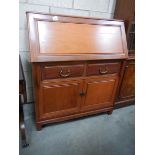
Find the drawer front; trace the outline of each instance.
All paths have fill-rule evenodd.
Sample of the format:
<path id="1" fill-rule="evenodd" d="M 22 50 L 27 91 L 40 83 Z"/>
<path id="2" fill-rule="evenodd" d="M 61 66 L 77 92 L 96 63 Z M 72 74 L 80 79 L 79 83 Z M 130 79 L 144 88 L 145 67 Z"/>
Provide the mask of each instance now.
<path id="1" fill-rule="evenodd" d="M 62 66 L 44 66 L 42 69 L 42 80 L 52 79 L 63 78 L 78 77 L 83 75 L 84 71 L 84 65 L 66 65 Z"/>
<path id="2" fill-rule="evenodd" d="M 86 72 L 87 77 L 88 76 L 95 75 L 99 75 L 110 74 L 119 73 L 120 69 L 120 63 L 101 63 L 99 64 L 88 64 Z"/>

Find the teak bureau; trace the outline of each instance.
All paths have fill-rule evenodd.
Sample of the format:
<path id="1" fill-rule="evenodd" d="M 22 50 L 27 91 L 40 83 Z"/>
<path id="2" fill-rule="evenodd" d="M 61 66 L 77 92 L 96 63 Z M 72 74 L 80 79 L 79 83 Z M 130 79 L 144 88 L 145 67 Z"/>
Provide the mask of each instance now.
<path id="1" fill-rule="evenodd" d="M 102 112 L 112 113 L 115 97 L 117 93 L 117 89 L 122 71 L 123 62 L 128 56 L 128 52 L 126 42 L 126 38 L 123 21 L 98 19 L 87 18 L 45 14 L 27 12 L 29 35 L 31 59 L 33 69 L 33 76 L 35 92 L 35 102 L 36 124 L 38 131 L 45 124 L 81 117 Z"/>

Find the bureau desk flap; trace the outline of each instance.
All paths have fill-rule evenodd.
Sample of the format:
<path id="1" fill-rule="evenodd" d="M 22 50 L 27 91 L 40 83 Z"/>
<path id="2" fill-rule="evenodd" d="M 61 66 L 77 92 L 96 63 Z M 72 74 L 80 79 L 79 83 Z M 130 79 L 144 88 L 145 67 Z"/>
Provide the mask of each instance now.
<path id="1" fill-rule="evenodd" d="M 90 60 L 117 59 L 123 59 L 127 58 L 128 54 L 126 43 L 126 38 L 123 21 L 88 18 L 78 17 L 65 16 L 61 15 L 41 14 L 35 13 L 27 13 L 28 20 L 29 38 L 31 58 L 31 62 L 62 61 L 86 60 Z"/>

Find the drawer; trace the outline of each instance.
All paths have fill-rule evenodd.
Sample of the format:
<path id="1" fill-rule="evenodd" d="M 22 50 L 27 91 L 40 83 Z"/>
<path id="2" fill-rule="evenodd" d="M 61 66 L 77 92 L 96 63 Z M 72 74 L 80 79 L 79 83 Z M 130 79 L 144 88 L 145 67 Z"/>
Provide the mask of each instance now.
<path id="1" fill-rule="evenodd" d="M 120 63 L 100 63 L 98 64 L 89 64 L 87 65 L 86 74 L 88 76 L 95 75 L 99 75 L 110 74 L 119 73 L 120 69 Z"/>
<path id="2" fill-rule="evenodd" d="M 71 65 L 55 66 L 43 66 L 42 69 L 42 80 L 51 79 L 63 78 L 78 77 L 83 75 L 84 71 L 84 65 L 80 64 L 81 65 Z"/>

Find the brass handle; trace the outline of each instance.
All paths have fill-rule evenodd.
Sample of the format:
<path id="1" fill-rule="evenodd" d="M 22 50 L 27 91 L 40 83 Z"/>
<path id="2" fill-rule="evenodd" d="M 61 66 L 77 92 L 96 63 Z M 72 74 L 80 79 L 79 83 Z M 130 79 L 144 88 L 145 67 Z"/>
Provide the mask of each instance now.
<path id="1" fill-rule="evenodd" d="M 63 69 L 61 69 L 60 74 L 61 77 L 69 77 L 70 75 L 70 69 L 67 69 L 67 72 L 64 72 Z"/>
<path id="2" fill-rule="evenodd" d="M 99 71 L 100 74 L 106 74 L 108 71 L 106 67 L 106 65 L 103 71 L 103 68 L 100 68 Z"/>

